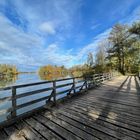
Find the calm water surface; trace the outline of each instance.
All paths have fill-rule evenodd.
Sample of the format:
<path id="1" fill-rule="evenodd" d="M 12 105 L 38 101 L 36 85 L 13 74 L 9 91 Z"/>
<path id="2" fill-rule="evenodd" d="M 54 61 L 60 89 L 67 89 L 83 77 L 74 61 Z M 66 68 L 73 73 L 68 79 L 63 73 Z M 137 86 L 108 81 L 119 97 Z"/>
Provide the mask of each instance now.
<path id="1" fill-rule="evenodd" d="M 8 77 L 2 81 L 1 79 L 0 83 L 0 87 L 5 87 L 15 85 L 31 83 L 42 81 L 43 81 L 42 78 L 38 75 L 35 73 L 31 74 L 20 74 L 15 77 L 10 78 Z M 11 90 L 7 90 L 5 91 L 1 90 L 0 93 L 0 122 L 1 122 L 7 119 L 8 116 L 10 116 L 10 113 L 6 113 L 5 110 L 6 109 L 10 108 L 12 106 L 12 102 L 7 99 L 8 100 L 2 100 L 2 98 L 11 96 Z M 44 92 L 37 94 L 33 95 L 22 98 L 17 99 L 17 105 L 19 105 L 36 99 L 44 97 L 51 94 L 52 91 L 46 91 L 48 92 Z M 27 92 L 35 90 L 52 86 L 52 83 L 47 83 L 49 84 L 44 84 L 35 86 L 31 86 L 23 88 L 21 88 L 17 89 L 17 94 L 21 94 Z M 46 102 L 47 101 L 43 101 L 36 103 L 30 106 L 25 107 L 21 109 L 17 110 L 17 115 L 18 115 L 31 110 L 34 108 L 36 108 L 45 104 Z M 68 89 L 72 86 L 68 86 L 66 87 L 65 87 L 57 89 L 57 92 Z M 55 83 L 57 84 L 57 85 L 71 82 L 73 81 L 69 80 L 67 81 L 63 81 Z M 64 77 L 54 78 L 55 79 L 68 78 L 71 76 L 62 76 Z M 43 79 L 47 80 L 47 79 L 51 81 L 50 76 L 49 77 L 45 77 Z M 59 96 L 56 98 L 61 98 L 67 94 L 64 94 Z"/>

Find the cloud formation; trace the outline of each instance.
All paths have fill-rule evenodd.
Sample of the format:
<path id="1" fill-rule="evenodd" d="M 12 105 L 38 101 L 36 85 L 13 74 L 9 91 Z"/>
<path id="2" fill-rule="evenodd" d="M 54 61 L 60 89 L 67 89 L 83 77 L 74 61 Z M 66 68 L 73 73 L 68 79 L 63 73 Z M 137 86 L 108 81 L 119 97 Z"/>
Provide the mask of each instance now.
<path id="1" fill-rule="evenodd" d="M 105 13 L 111 18 L 113 15 L 112 21 L 105 21 L 102 23 L 96 20 L 101 13 L 97 11 L 94 15 L 86 6 L 91 4 L 81 0 L 76 0 L 72 2 L 69 0 L 63 0 L 59 1 L 55 0 L 36 0 L 32 1 L 20 0 L 10 0 L 6 1 L 2 0 L 0 2 L 0 63 L 7 63 L 39 66 L 44 65 L 50 64 L 57 65 L 64 65 L 69 67 L 75 64 L 79 64 L 84 62 L 89 52 L 93 52 L 95 54 L 98 48 L 98 44 L 107 37 L 111 29 L 114 24 L 115 16 L 121 10 L 122 6 L 118 7 L 111 13 Z M 125 23 L 131 23 L 138 18 L 138 13 L 140 13 L 140 6 L 135 6 L 131 11 L 127 12 L 133 2 L 132 0 L 130 5 L 126 0 L 125 3 L 126 5 L 125 10 L 122 15 L 119 15 L 120 18 L 117 17 L 118 22 Z M 93 19 L 95 20 L 93 23 Z"/>
<path id="2" fill-rule="evenodd" d="M 55 28 L 54 28 L 52 23 L 48 22 L 43 22 L 45 23 L 42 23 L 39 27 L 40 30 L 49 34 L 53 34 L 52 35 L 56 33 Z"/>

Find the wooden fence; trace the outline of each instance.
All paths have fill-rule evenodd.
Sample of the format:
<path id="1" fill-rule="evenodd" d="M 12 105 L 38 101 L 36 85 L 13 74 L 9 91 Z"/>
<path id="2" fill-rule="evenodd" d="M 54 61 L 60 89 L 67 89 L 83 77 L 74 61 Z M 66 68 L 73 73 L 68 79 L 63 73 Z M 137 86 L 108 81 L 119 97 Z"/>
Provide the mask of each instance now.
<path id="1" fill-rule="evenodd" d="M 0 110 L 0 115 L 4 113 L 7 113 L 7 119 L 0 123 L 0 127 L 6 124 L 12 123 L 13 122 L 20 118 L 24 117 L 38 110 L 44 106 L 45 104 L 50 102 L 55 104 L 60 98 L 65 97 L 76 94 L 84 90 L 87 90 L 93 87 L 98 86 L 103 82 L 106 80 L 108 80 L 117 75 L 117 71 L 113 73 L 95 74 L 88 78 L 78 77 L 62 79 L 49 81 L 45 81 L 27 84 L 17 85 L 0 89 L 0 91 L 7 91 L 9 92 L 11 96 L 7 96 L 2 98 L 0 98 L 0 102 L 7 102 L 7 101 L 11 102 L 11 106 L 9 108 Z M 37 107 L 26 112 L 25 110 L 22 114 L 17 113 L 19 109 L 27 108 L 34 104 L 42 102 L 43 101 L 44 101 L 42 106 Z M 37 99 L 33 99 L 32 96 L 33 95 L 38 95 L 40 94 L 43 93 L 43 97 L 38 97 Z M 33 87 L 31 91 L 29 91 L 25 88 L 32 87 Z M 23 89 L 21 90 L 25 92 L 18 92 L 19 89 Z M 42 84 L 46 88 L 40 88 Z M 39 86 L 39 89 L 35 89 L 36 86 Z M 27 96 L 29 100 L 26 101 L 26 100 Z M 58 89 L 62 89 L 60 90 L 58 92 Z M 17 100 L 21 99 L 20 100 L 20 101 Z M 24 100 L 24 103 L 21 103 L 23 102 Z"/>

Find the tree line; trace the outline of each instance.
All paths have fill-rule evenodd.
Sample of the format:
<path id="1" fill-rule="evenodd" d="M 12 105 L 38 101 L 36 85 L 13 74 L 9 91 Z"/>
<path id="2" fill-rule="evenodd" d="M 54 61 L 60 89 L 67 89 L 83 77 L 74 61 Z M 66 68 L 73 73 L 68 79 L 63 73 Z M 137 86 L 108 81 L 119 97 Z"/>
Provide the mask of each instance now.
<path id="1" fill-rule="evenodd" d="M 136 73 L 140 71 L 140 22 L 136 22 L 131 25 L 131 26 L 120 24 L 116 24 L 111 30 L 107 39 L 104 40 L 98 44 L 98 48 L 95 56 L 92 55 L 96 53 L 95 52 L 91 52 L 87 55 L 87 59 L 85 63 L 86 64 L 74 66 L 73 69 L 73 70 L 78 71 L 74 73 L 79 73 L 83 75 L 87 75 L 87 76 L 94 73 L 100 73 L 114 71 L 118 71 L 123 74 L 130 73 Z"/>

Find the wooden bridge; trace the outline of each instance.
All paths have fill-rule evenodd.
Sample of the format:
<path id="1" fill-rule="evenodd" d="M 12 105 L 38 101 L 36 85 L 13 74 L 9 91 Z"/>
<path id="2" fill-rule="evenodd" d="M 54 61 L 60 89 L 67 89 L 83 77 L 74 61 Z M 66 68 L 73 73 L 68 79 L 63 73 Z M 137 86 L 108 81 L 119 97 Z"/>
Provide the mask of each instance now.
<path id="1" fill-rule="evenodd" d="M 63 140 L 140 140 L 140 82 L 138 76 L 118 76 L 107 74 L 98 76 L 94 75 L 91 80 L 77 80 L 74 78 L 72 82 L 63 84 L 57 85 L 57 81 L 51 81 L 53 87 L 37 90 L 33 92 L 22 93 L 17 95 L 16 91 L 19 88 L 27 87 L 27 85 L 21 85 L 12 87 L 12 97 L 7 99 L 12 101 L 12 109 L 6 110 L 11 112 L 11 117 L 7 120 L 1 124 L 0 136 L 0 140 L 58 140 L 56 139 Z M 18 109 L 43 100 L 48 100 L 56 104 L 51 108 L 50 103 L 40 108 L 33 113 L 33 111 L 18 115 L 17 112 Z M 16 99 L 34 94 L 38 94 L 41 92 L 47 91 L 52 90 L 50 96 L 46 96 L 23 104 L 17 105 Z M 62 100 L 58 101 L 57 95 L 63 94 L 67 92 L 68 97 Z M 70 86 L 71 84 L 71 88 L 57 93 L 57 88 L 66 86 Z M 36 83 L 35 85 L 46 84 L 44 83 Z M 83 81 L 82 85 L 76 85 L 82 81 Z M 30 84 L 31 87 L 35 84 Z M 75 90 L 79 88 L 79 91 Z M 113 78 L 111 77 L 116 76 Z"/>

